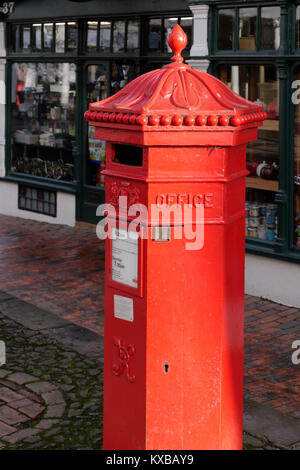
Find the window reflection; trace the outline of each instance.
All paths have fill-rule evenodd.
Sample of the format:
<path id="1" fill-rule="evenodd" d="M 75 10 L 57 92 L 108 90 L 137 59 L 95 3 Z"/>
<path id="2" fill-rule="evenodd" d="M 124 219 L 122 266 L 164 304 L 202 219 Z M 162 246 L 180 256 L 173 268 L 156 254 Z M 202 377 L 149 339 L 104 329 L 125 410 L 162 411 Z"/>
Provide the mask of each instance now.
<path id="1" fill-rule="evenodd" d="M 274 50 L 279 48 L 280 44 L 280 7 L 262 7 L 261 10 L 261 49 L 268 50 Z"/>
<path id="2" fill-rule="evenodd" d="M 55 28 L 55 49 L 56 53 L 63 53 L 65 50 L 65 23 L 56 23 Z"/>
<path id="3" fill-rule="evenodd" d="M 257 8 L 239 8 L 239 50 L 256 50 L 256 36 L 257 14 Z"/>
<path id="4" fill-rule="evenodd" d="M 44 51 L 47 52 L 51 52 L 53 49 L 53 23 L 46 23 L 43 25 L 44 39 Z"/>
<path id="5" fill-rule="evenodd" d="M 78 41 L 78 31 L 77 24 L 74 22 L 68 22 L 67 25 L 67 41 L 66 48 L 68 52 L 74 51 L 77 49 Z"/>
<path id="6" fill-rule="evenodd" d="M 22 30 L 22 48 L 23 52 L 28 52 L 30 51 L 31 41 L 31 30 L 30 25 L 23 25 Z"/>
<path id="7" fill-rule="evenodd" d="M 109 21 L 103 21 L 101 22 L 100 23 L 99 44 L 100 51 L 110 51 L 111 37 L 111 22 Z"/>
<path id="8" fill-rule="evenodd" d="M 160 19 L 151 19 L 149 22 L 149 27 L 148 46 L 149 50 L 153 53 L 154 52 L 161 52 L 161 46 L 162 24 L 162 20 Z"/>
<path id="9" fill-rule="evenodd" d="M 116 21 L 114 22 L 113 31 L 113 52 L 124 52 L 125 44 L 125 22 L 123 21 Z"/>
<path id="10" fill-rule="evenodd" d="M 32 46 L 33 52 L 40 52 L 42 48 L 42 40 L 41 31 L 42 27 L 41 24 L 33 24 L 32 27 L 32 36 L 33 34 Z"/>
<path id="11" fill-rule="evenodd" d="M 128 27 L 127 34 L 127 52 L 136 52 L 138 51 L 139 43 L 139 21 L 137 20 L 128 20 L 128 24 L 127 29 Z"/>
<path id="12" fill-rule="evenodd" d="M 234 45 L 233 43 L 234 31 L 234 26 L 235 10 L 231 9 L 220 9 L 218 13 L 218 50 L 232 50 Z"/>
<path id="13" fill-rule="evenodd" d="M 111 94 L 115 93 L 121 89 L 131 81 L 139 76 L 139 65 L 133 62 L 121 61 L 113 61 L 111 68 L 111 75 L 112 79 L 111 84 Z"/>
<path id="14" fill-rule="evenodd" d="M 89 51 L 95 51 L 97 47 L 97 38 L 98 22 L 92 21 L 91 21 L 87 23 L 87 47 Z"/>

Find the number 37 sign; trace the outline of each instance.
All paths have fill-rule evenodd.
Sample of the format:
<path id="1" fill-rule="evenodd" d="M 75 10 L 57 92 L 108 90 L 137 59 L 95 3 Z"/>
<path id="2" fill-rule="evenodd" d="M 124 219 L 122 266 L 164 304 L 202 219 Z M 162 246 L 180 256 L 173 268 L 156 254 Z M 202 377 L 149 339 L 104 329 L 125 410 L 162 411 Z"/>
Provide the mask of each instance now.
<path id="1" fill-rule="evenodd" d="M 0 13 L 7 14 L 12 13 L 14 9 L 15 3 L 16 2 L 4 2 L 0 8 Z"/>

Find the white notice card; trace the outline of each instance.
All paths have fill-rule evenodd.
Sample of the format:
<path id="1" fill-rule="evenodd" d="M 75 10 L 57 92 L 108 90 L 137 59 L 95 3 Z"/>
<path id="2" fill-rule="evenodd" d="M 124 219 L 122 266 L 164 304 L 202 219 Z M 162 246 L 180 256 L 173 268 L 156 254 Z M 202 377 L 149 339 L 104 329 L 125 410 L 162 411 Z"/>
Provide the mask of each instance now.
<path id="1" fill-rule="evenodd" d="M 132 322 L 133 320 L 133 299 L 117 295 L 114 295 L 114 317 L 117 318 Z"/>
<path id="2" fill-rule="evenodd" d="M 125 230 L 113 228 L 112 251 L 112 280 L 124 284 L 128 286 L 138 288 L 138 237 L 136 238 L 129 237 L 128 232 Z"/>

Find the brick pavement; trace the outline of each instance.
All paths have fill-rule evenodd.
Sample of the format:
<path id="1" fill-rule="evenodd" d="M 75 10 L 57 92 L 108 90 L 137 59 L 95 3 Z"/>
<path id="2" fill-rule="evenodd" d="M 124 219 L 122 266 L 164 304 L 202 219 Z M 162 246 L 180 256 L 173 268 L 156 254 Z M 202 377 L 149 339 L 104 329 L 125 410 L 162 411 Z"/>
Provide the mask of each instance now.
<path id="1" fill-rule="evenodd" d="M 75 228 L 53 225 L 4 216 L 0 216 L 0 289 L 7 292 L 40 308 L 50 311 L 79 325 L 103 335 L 104 265 L 104 244 L 96 238 L 95 231 L 89 227 L 80 226 Z M 282 412 L 300 418 L 300 365 L 293 365 L 291 361 L 292 350 L 291 345 L 294 340 L 300 340 L 300 309 L 291 308 L 258 298 L 245 295 L 245 397 L 269 405 Z"/>

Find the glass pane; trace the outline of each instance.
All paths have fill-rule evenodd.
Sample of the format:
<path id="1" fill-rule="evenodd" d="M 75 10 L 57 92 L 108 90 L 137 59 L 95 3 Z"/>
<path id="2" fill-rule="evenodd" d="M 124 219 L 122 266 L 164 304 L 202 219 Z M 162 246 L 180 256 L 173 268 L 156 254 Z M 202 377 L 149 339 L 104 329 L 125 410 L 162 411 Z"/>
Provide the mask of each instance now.
<path id="1" fill-rule="evenodd" d="M 36 176 L 68 181 L 73 180 L 73 159 L 72 150 L 75 144 L 75 115 L 76 83 L 76 65 L 68 63 L 13 63 L 12 68 L 11 130 L 12 140 L 11 154 L 13 171 Z"/>
<path id="2" fill-rule="evenodd" d="M 182 28 L 185 32 L 187 35 L 187 45 L 184 51 L 189 51 L 191 48 L 192 44 L 192 40 L 193 22 L 193 18 L 191 17 L 183 17 L 180 19 L 180 23 Z"/>
<path id="3" fill-rule="evenodd" d="M 234 28 L 235 10 L 231 9 L 221 9 L 218 13 L 218 50 L 233 50 L 234 32 Z"/>
<path id="4" fill-rule="evenodd" d="M 149 22 L 149 27 L 148 48 L 151 53 L 159 52 L 158 53 L 162 52 L 161 51 L 161 44 L 162 24 L 162 20 L 160 19 L 151 19 Z"/>
<path id="5" fill-rule="evenodd" d="M 296 45 L 296 49 L 300 49 L 300 6 L 297 6 L 296 11 Z"/>
<path id="6" fill-rule="evenodd" d="M 110 51 L 111 39 L 111 22 L 105 21 L 101 22 L 100 23 L 99 44 L 99 47 L 100 51 Z"/>
<path id="7" fill-rule="evenodd" d="M 22 28 L 22 52 L 30 52 L 31 46 L 31 29 L 30 25 L 23 25 Z"/>
<path id="8" fill-rule="evenodd" d="M 168 44 L 168 39 L 169 35 L 174 27 L 178 22 L 178 18 L 168 18 L 164 19 L 164 51 L 167 52 L 171 53 L 172 51 Z"/>
<path id="9" fill-rule="evenodd" d="M 293 94 L 294 112 L 294 242 L 297 247 L 300 247 L 300 112 L 299 85 Z M 295 74 L 295 79 L 299 81 L 300 79 L 300 68 L 298 67 Z"/>
<path id="10" fill-rule="evenodd" d="M 16 52 L 21 52 L 22 47 L 21 34 L 22 30 L 22 26 L 17 24 L 15 26 L 14 24 L 12 28 L 13 40 L 13 51 Z"/>
<path id="11" fill-rule="evenodd" d="M 95 138 L 95 130 L 94 126 L 88 125 L 87 148 L 87 155 L 86 178 L 86 184 L 93 186 L 97 186 L 101 187 L 104 186 L 104 179 L 100 172 L 105 169 L 106 149 L 106 145 L 105 141 L 97 140 Z M 87 94 L 88 104 L 97 101 L 105 99 L 107 96 L 107 77 L 106 68 L 102 65 L 92 65 L 88 67 L 87 86 Z"/>
<path id="12" fill-rule="evenodd" d="M 265 7 L 261 8 L 261 49 L 268 50 L 274 50 L 279 48 L 280 44 L 280 7 L 274 7 Z"/>
<path id="13" fill-rule="evenodd" d="M 56 23 L 55 28 L 55 49 L 56 53 L 63 53 L 65 50 L 65 23 Z"/>
<path id="14" fill-rule="evenodd" d="M 111 94 L 115 93 L 121 89 L 131 81 L 139 76 L 139 65 L 133 62 L 123 61 L 113 61 L 111 68 Z"/>
<path id="15" fill-rule="evenodd" d="M 53 49 L 53 23 L 46 23 L 48 24 L 44 24 L 44 51 L 47 52 L 51 52 Z"/>
<path id="16" fill-rule="evenodd" d="M 33 36 L 32 47 L 33 52 L 37 52 L 41 51 L 42 46 L 42 42 L 41 33 L 42 25 L 40 24 L 33 24 L 32 27 L 32 32 Z"/>
<path id="17" fill-rule="evenodd" d="M 239 50 L 256 50 L 256 35 L 257 13 L 257 8 L 240 8 L 239 11 Z"/>
<path id="18" fill-rule="evenodd" d="M 77 24 L 74 22 L 68 22 L 67 25 L 67 51 L 73 51 L 77 49 L 78 41 L 78 31 Z"/>
<path id="19" fill-rule="evenodd" d="M 253 65 L 233 66 L 227 65 L 220 67 L 219 72 L 220 79 L 229 85 L 234 91 L 247 99 L 261 103 L 268 114 L 268 118 L 258 130 L 258 141 L 247 144 L 247 168 L 250 173 L 246 178 L 246 197 L 247 203 L 246 236 L 265 240 L 274 241 L 277 235 L 277 206 L 274 202 L 275 193 L 278 189 L 279 163 L 279 135 L 278 102 L 279 83 L 277 69 L 273 66 L 259 66 Z"/>
<path id="20" fill-rule="evenodd" d="M 139 21 L 137 20 L 130 20 L 128 21 L 127 42 L 127 52 L 136 52 L 138 51 L 139 43 Z"/>
<path id="21" fill-rule="evenodd" d="M 114 21 L 113 32 L 113 52 L 124 52 L 125 42 L 125 22 L 123 21 L 116 21 L 115 23 Z"/>
<path id="22" fill-rule="evenodd" d="M 98 22 L 91 21 L 87 23 L 87 47 L 88 51 L 95 51 L 97 48 L 97 38 Z"/>

